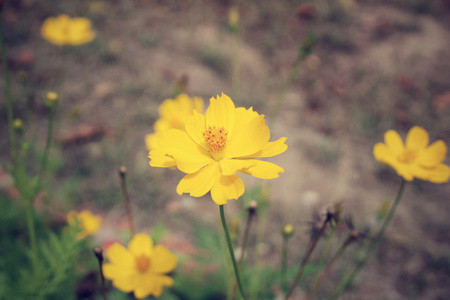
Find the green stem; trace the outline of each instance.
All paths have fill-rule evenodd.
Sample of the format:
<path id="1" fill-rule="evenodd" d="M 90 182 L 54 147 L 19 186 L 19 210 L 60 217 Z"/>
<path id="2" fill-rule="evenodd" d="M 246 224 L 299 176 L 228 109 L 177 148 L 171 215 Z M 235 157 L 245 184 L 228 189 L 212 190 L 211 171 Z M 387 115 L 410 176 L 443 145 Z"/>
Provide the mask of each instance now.
<path id="1" fill-rule="evenodd" d="M 402 179 L 395 201 L 390 210 L 383 224 L 375 238 L 370 245 L 368 250 L 367 250 L 366 254 L 360 262 L 356 266 L 350 275 L 344 280 L 340 284 L 333 295 L 330 299 L 333 300 L 337 299 L 346 289 L 352 282 L 369 259 L 374 251 L 384 233 L 386 228 L 393 216 L 402 196 L 404 189 L 406 181 Z"/>
<path id="2" fill-rule="evenodd" d="M 283 292 L 287 289 L 286 276 L 287 267 L 288 247 L 288 242 L 289 238 L 284 236 L 283 239 L 282 251 L 281 270 L 281 287 L 283 291 Z"/>
<path id="3" fill-rule="evenodd" d="M 231 240 L 228 228 L 226 222 L 223 205 L 219 205 L 220 210 L 220 214 L 223 227 L 226 236 L 228 247 L 233 265 L 235 275 L 238 286 L 242 296 L 244 300 L 246 300 L 242 285 L 240 278 L 239 272 L 234 253 L 234 251 Z"/>
<path id="4" fill-rule="evenodd" d="M 30 243 L 30 247 L 33 255 L 32 260 L 33 270 L 37 273 L 39 272 L 38 268 L 37 259 L 38 259 L 37 248 L 36 236 L 34 223 L 33 208 L 33 203 L 32 199 L 25 199 L 26 205 L 26 219 L 28 232 Z"/>
<path id="5" fill-rule="evenodd" d="M 37 193 L 39 191 L 42 181 L 43 174 L 45 173 L 47 165 L 49 153 L 52 141 L 53 122 L 54 116 L 54 106 L 49 107 L 49 114 L 47 122 L 47 136 L 46 143 L 40 166 L 40 170 L 38 176 L 37 184 L 35 192 Z"/>

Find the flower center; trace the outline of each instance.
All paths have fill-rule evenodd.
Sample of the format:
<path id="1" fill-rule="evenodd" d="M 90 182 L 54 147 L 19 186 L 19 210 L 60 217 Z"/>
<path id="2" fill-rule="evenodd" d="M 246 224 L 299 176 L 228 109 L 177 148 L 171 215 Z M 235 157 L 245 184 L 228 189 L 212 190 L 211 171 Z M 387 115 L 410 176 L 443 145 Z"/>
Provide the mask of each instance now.
<path id="1" fill-rule="evenodd" d="M 140 256 L 135 257 L 135 261 L 136 267 L 140 272 L 145 272 L 150 266 L 150 258 L 144 254 L 138 255 Z"/>
<path id="2" fill-rule="evenodd" d="M 406 163 L 410 163 L 414 161 L 417 157 L 417 151 L 408 151 L 406 150 L 398 156 L 398 160 L 401 162 Z"/>
<path id="3" fill-rule="evenodd" d="M 213 155 L 222 152 L 222 151 L 225 147 L 228 139 L 228 133 L 223 127 L 219 128 L 217 128 L 214 126 L 209 126 L 207 130 L 203 133 L 203 136 L 208 147 L 210 151 Z"/>

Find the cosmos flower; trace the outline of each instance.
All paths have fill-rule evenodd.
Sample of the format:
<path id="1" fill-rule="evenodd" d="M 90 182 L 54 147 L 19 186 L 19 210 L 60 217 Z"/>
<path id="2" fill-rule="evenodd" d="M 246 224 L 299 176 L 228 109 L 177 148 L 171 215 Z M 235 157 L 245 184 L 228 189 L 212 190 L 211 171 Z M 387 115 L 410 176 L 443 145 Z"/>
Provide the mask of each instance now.
<path id="1" fill-rule="evenodd" d="M 70 211 L 67 216 L 67 221 L 70 226 L 79 226 L 81 230 L 76 237 L 78 239 L 82 239 L 87 236 L 95 234 L 99 229 L 101 225 L 102 219 L 100 216 L 94 215 L 88 210 L 84 210 L 79 213 L 75 211 Z"/>
<path id="2" fill-rule="evenodd" d="M 71 18 L 66 15 L 59 15 L 61 16 L 47 18 L 43 23 L 41 29 L 41 36 L 50 43 L 57 45 L 65 45 L 78 46 L 92 41 L 95 37 L 95 32 L 91 28 L 91 23 L 88 19 L 79 17 L 77 18 Z"/>
<path id="3" fill-rule="evenodd" d="M 189 193 L 193 197 L 201 197 L 210 191 L 212 199 L 219 205 L 225 204 L 230 199 L 238 199 L 244 192 L 244 183 L 235 173 L 240 172 L 264 179 L 270 179 L 278 177 L 279 173 L 283 173 L 284 169 L 273 163 L 253 159 L 256 158 L 271 157 L 284 152 L 287 148 L 284 137 L 270 143 L 270 130 L 265 124 L 264 115 L 260 115 L 252 109 L 236 108 L 232 100 L 226 94 L 221 95 L 210 99 L 210 105 L 205 115 L 194 110 L 192 115 L 186 117 L 185 131 L 177 129 L 170 129 L 163 132 L 158 136 L 158 147 L 150 152 L 150 165 L 154 167 L 171 167 L 175 166 L 181 171 L 188 174 L 179 183 L 177 187 L 177 194 Z"/>
<path id="4" fill-rule="evenodd" d="M 195 110 L 199 112 L 203 112 L 204 103 L 202 98 L 196 97 L 191 98 L 185 94 L 180 94 L 174 99 L 167 99 L 163 101 L 159 107 L 159 111 L 160 119 L 157 120 L 154 125 L 154 129 L 155 133 L 146 135 L 145 139 L 147 148 L 149 151 L 157 147 L 157 135 L 163 131 L 169 129 L 174 128 L 185 131 L 184 125 L 187 116 L 191 114 Z"/>
<path id="5" fill-rule="evenodd" d="M 411 128 L 407 135 L 405 145 L 397 132 L 390 130 L 386 132 L 384 138 L 386 143 L 377 143 L 374 147 L 373 153 L 376 159 L 381 162 L 388 165 L 396 170 L 398 174 L 408 181 L 411 181 L 416 178 L 436 183 L 443 183 L 448 181 L 450 177 L 450 167 L 442 163 L 446 157 L 447 149 L 446 144 L 441 140 L 436 141 L 429 146 L 429 137 L 427 131 L 420 127 L 416 126 Z"/>
<path id="6" fill-rule="evenodd" d="M 136 234 L 130 242 L 127 249 L 119 243 L 115 243 L 108 248 L 106 255 L 110 263 L 103 264 L 103 271 L 105 278 L 112 280 L 115 287 L 120 290 L 127 293 L 133 292 L 136 298 L 141 299 L 151 295 L 157 297 L 161 295 L 163 286 L 170 287 L 173 283 L 173 279 L 166 274 L 174 270 L 177 264 L 177 260 L 176 256 L 163 246 L 159 245 L 154 247 L 152 239 L 147 234 Z"/>

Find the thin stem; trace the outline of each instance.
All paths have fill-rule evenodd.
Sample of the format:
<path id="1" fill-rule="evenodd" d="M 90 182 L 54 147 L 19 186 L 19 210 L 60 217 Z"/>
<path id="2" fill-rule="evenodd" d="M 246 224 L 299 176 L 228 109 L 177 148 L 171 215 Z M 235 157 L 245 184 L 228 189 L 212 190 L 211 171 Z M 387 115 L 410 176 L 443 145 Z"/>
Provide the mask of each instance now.
<path id="1" fill-rule="evenodd" d="M 122 192 L 124 197 L 127 215 L 128 221 L 131 237 L 133 237 L 135 233 L 135 231 L 132 214 L 131 205 L 128 192 L 127 193 L 126 178 L 126 174 L 127 172 L 126 167 L 123 166 L 119 168 L 119 173 L 121 185 Z"/>
<path id="2" fill-rule="evenodd" d="M 368 250 L 367 250 L 366 254 L 360 262 L 356 266 L 350 275 L 345 279 L 341 283 L 338 287 L 333 295 L 330 299 L 337 299 L 346 289 L 352 282 L 357 275 L 370 258 L 384 233 L 386 228 L 393 216 L 402 196 L 404 189 L 406 181 L 402 179 L 395 201 L 386 217 L 384 222 L 378 233 L 375 238 L 370 245 Z"/>
<path id="3" fill-rule="evenodd" d="M 256 211 L 255 210 L 256 208 L 253 204 L 248 210 L 248 216 L 244 233 L 242 240 L 242 249 L 238 263 L 238 267 L 239 271 L 242 265 L 245 253 L 246 247 L 248 240 L 250 230 L 252 221 L 255 215 L 256 215 Z M 236 296 L 237 284 L 237 282 L 235 281 L 232 294 L 232 298 L 230 299 L 234 300 Z"/>
<path id="4" fill-rule="evenodd" d="M 238 286 L 242 296 L 244 300 L 246 300 L 242 285 L 240 278 L 239 272 L 234 253 L 234 251 L 231 240 L 228 228 L 226 222 L 223 205 L 219 205 L 220 213 L 223 229 L 224 229 L 227 241 L 228 247 L 233 265 L 235 275 Z"/>
<path id="5" fill-rule="evenodd" d="M 6 51 L 4 42 L 3 31 L 3 25 L 0 19 L 0 49 L 2 57 L 3 71 L 5 82 L 5 94 L 7 113 L 8 130 L 10 143 L 10 151 L 13 162 L 13 169 L 15 173 L 18 161 L 17 160 L 16 138 L 13 125 L 13 108 L 10 87 L 10 79 L 9 75 L 8 62 L 6 56 Z M 1 12 L 2 7 L 0 11 Z"/>
<path id="6" fill-rule="evenodd" d="M 93 248 L 94 255 L 95 255 L 99 264 L 99 271 L 101 279 L 102 291 L 102 295 L 104 300 L 107 300 L 106 293 L 105 278 L 103 272 L 102 266 L 104 258 L 103 255 L 103 250 L 102 248 L 97 246 Z"/>
<path id="7" fill-rule="evenodd" d="M 307 253 L 303 259 L 299 270 L 287 294 L 286 295 L 285 300 L 289 299 L 301 278 L 306 265 L 310 258 L 316 246 L 318 241 L 321 237 L 325 231 L 326 226 L 330 220 L 328 215 L 327 218 L 324 220 L 322 225 Z"/>
<path id="8" fill-rule="evenodd" d="M 283 236 L 283 241 L 281 257 L 282 257 L 281 266 L 281 287 L 284 293 L 286 286 L 286 275 L 287 267 L 288 247 L 288 242 L 289 238 L 285 236 Z"/>
<path id="9" fill-rule="evenodd" d="M 53 126 L 54 114 L 54 106 L 49 107 L 49 114 L 47 122 L 47 136 L 46 143 L 40 166 L 40 170 L 38 175 L 38 179 L 36 189 L 34 192 L 37 192 L 40 188 L 42 181 L 43 174 L 45 173 L 47 166 L 48 159 L 49 153 L 51 147 L 52 139 Z"/>

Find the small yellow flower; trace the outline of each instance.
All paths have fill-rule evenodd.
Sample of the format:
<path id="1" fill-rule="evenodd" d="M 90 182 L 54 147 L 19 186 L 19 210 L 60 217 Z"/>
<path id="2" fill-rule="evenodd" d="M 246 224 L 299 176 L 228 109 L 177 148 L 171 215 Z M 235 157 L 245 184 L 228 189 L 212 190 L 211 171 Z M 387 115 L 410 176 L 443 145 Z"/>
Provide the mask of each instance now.
<path id="1" fill-rule="evenodd" d="M 449 181 L 450 175 L 450 167 L 442 163 L 446 157 L 447 148 L 445 143 L 441 139 L 428 146 L 429 138 L 427 131 L 421 127 L 415 126 L 408 132 L 405 145 L 398 133 L 392 130 L 386 131 L 384 138 L 386 143 L 377 143 L 374 148 L 373 153 L 376 159 L 381 162 L 388 165 L 396 170 L 398 174 L 408 181 L 411 181 L 416 178 L 436 183 L 443 183 Z"/>
<path id="2" fill-rule="evenodd" d="M 103 272 L 105 277 L 113 281 L 113 285 L 118 289 L 127 293 L 134 291 L 135 298 L 141 299 L 151 295 L 157 297 L 161 295 L 163 286 L 170 287 L 173 283 L 173 279 L 166 274 L 175 269 L 177 262 L 176 256 L 163 246 L 159 245 L 153 247 L 153 241 L 147 234 L 136 234 L 130 242 L 127 249 L 120 244 L 115 243 L 108 248 L 106 256 L 110 262 L 103 265 Z"/>
<path id="3" fill-rule="evenodd" d="M 202 99 L 198 97 L 191 98 L 185 94 L 180 94 L 174 99 L 167 99 L 163 101 L 159 107 L 159 111 L 160 119 L 155 122 L 154 128 L 155 134 L 148 134 L 145 138 L 147 148 L 149 151 L 157 147 L 157 135 L 163 131 L 169 129 L 174 128 L 185 131 L 184 125 L 187 116 L 191 114 L 195 110 L 199 112 L 203 112 L 204 103 Z"/>
<path id="4" fill-rule="evenodd" d="M 284 169 L 270 162 L 251 159 L 256 158 L 271 157 L 284 152 L 287 148 L 284 137 L 274 142 L 269 142 L 270 136 L 270 130 L 265 124 L 264 115 L 260 115 L 252 109 L 236 108 L 232 100 L 227 96 L 223 94 L 210 99 L 210 105 L 205 115 L 194 110 L 192 115 L 186 116 L 185 131 L 177 129 L 170 129 L 163 132 L 158 136 L 158 147 L 150 152 L 150 165 L 154 167 L 176 167 L 187 175 L 180 181 L 177 187 L 177 194 L 189 193 L 193 197 L 201 197 L 211 190 L 211 197 L 219 205 L 225 204 L 230 199 L 238 199 L 244 192 L 244 183 L 235 173 L 240 172 L 264 179 L 270 179 L 278 177 L 278 173 L 283 173 Z"/>
<path id="5" fill-rule="evenodd" d="M 78 46 L 92 41 L 95 37 L 95 32 L 91 28 L 91 22 L 85 18 L 71 18 L 66 15 L 59 15 L 61 16 L 47 18 L 42 25 L 41 30 L 41 36 L 49 42 L 56 45 L 65 45 Z"/>
<path id="6" fill-rule="evenodd" d="M 77 235 L 77 239 L 82 239 L 89 235 L 95 234 L 99 229 L 101 225 L 102 219 L 100 216 L 94 215 L 88 210 L 84 210 L 79 213 L 75 211 L 70 211 L 67 216 L 67 220 L 70 226 L 79 226 L 81 230 Z"/>

